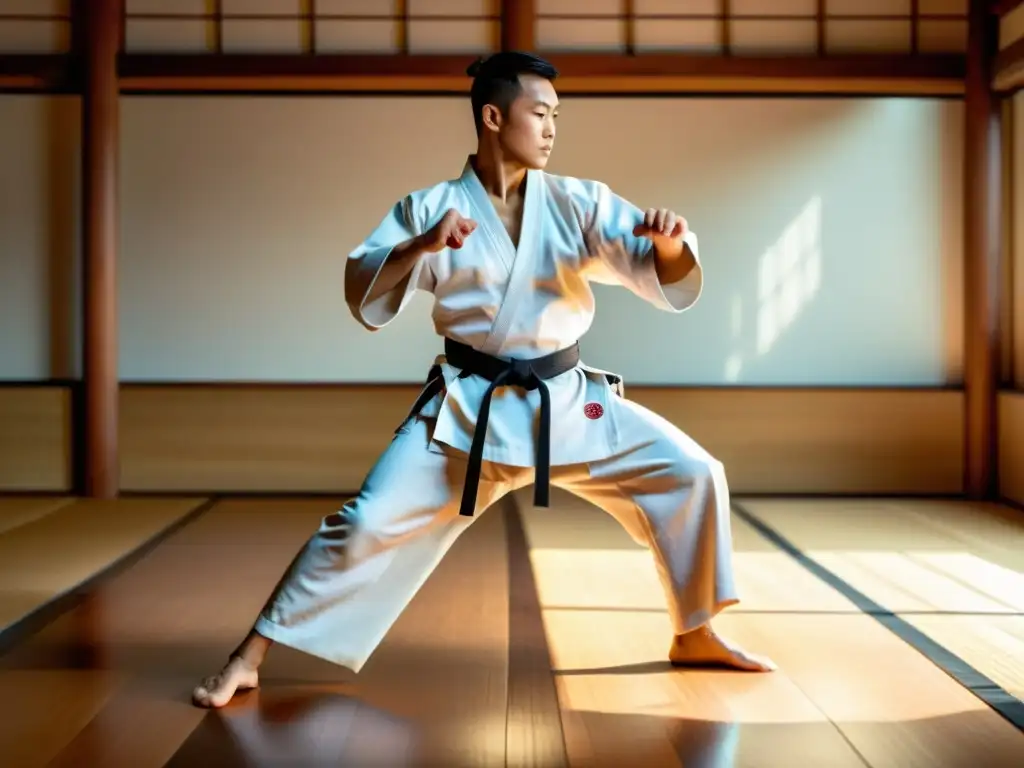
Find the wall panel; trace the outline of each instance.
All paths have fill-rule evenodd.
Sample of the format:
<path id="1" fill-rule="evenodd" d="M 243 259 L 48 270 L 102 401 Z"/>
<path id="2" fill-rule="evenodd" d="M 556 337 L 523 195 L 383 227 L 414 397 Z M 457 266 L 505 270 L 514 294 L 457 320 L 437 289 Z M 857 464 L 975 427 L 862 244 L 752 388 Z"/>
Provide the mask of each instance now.
<path id="1" fill-rule="evenodd" d="M 1012 98 L 1008 116 L 1010 125 L 1004 136 L 1008 139 L 1004 145 L 1004 151 L 1009 153 L 1009 162 L 1005 165 L 1009 178 L 1005 188 L 1009 198 L 1005 208 L 1008 226 L 1005 230 L 1009 263 L 1009 275 L 1011 288 L 1007 295 L 1010 305 L 1010 335 L 1009 342 L 1012 348 L 1012 382 L 1016 389 L 1024 389 L 1024 92 L 1018 92 Z"/>
<path id="2" fill-rule="evenodd" d="M 246 386 L 129 386 L 124 387 L 121 432 L 123 488 L 134 491 L 342 492 L 356 489 L 406 414 L 418 391 L 414 387 Z M 876 390 L 723 390 L 628 387 L 627 395 L 679 425 L 726 464 L 734 493 L 843 493 L 847 494 L 956 493 L 962 488 L 962 394 L 954 391 Z"/>
<path id="3" fill-rule="evenodd" d="M 56 385 L 26 386 L 0 385 L 0 491 L 27 491 L 69 492 L 72 487 L 72 394 L 69 387 Z"/>
<path id="4" fill-rule="evenodd" d="M 443 53 L 481 54 L 499 49 L 499 6 L 495 0 L 435 0 L 428 2 L 408 0 L 403 11 L 395 0 L 321 0 L 314 5 L 294 0 L 224 0 L 219 17 L 212 12 L 210 3 L 194 0 L 174 6 L 154 0 L 127 0 L 126 47 L 130 52 L 166 52 L 213 53 L 219 50 L 224 53 L 279 54 L 320 53 L 397 53 L 404 50 L 414 54 Z"/>
<path id="5" fill-rule="evenodd" d="M 631 43 L 636 50 L 669 50 L 748 54 L 771 52 L 802 54 L 854 52 L 911 53 L 917 36 L 920 52 L 951 53 L 965 51 L 965 2 L 920 2 L 916 18 L 910 0 L 827 0 L 820 18 L 818 0 L 731 0 L 725 15 L 720 0 L 635 0 L 629 15 L 622 0 L 537 0 L 536 43 L 540 51 L 625 52 Z M 127 42 L 129 50 L 213 50 L 216 38 L 232 43 L 224 50 L 254 52 L 331 52 L 372 50 L 387 54 L 408 45 L 409 52 L 483 52 L 497 49 L 499 4 L 493 0 L 408 0 L 403 9 L 395 0 L 323 0 L 309 5 L 295 1 L 233 0 L 222 5 L 222 18 L 215 18 L 208 3 L 190 0 L 173 7 L 157 0 L 127 0 Z M 824 24 L 823 47 L 819 52 L 819 26 Z M 382 34 L 388 24 L 393 34 Z"/>
<path id="6" fill-rule="evenodd" d="M 129 385 L 122 387 L 121 444 L 122 490 L 131 491 L 344 492 L 356 488 L 413 402 L 417 388 L 407 386 Z M 950 390 L 722 390 L 632 387 L 627 395 L 673 421 L 727 464 L 732 487 L 736 493 L 913 494 L 959 492 L 962 472 L 961 393 Z M 71 488 L 71 392 L 66 386 L 0 387 L 0 491 L 68 492 Z M 1003 492 L 1020 499 L 1021 462 L 1024 458 L 1024 399 L 1012 393 L 1001 402 Z"/>
<path id="7" fill-rule="evenodd" d="M 999 398 L 999 459 L 1000 493 L 1006 498 L 1024 506 L 1024 392 L 1001 392 Z"/>
<path id="8" fill-rule="evenodd" d="M 641 207 L 670 207 L 685 215 L 698 235 L 707 269 L 705 291 L 696 308 L 680 316 L 658 311 L 620 287 L 596 286 L 597 319 L 582 343 L 588 362 L 622 372 L 632 384 L 910 385 L 941 386 L 958 381 L 961 355 L 961 106 L 958 102 L 890 99 L 610 99 L 565 97 L 551 172 L 601 179 Z M 131 381 L 248 381 L 419 382 L 441 345 L 432 328 L 429 295 L 419 295 L 393 325 L 372 335 L 351 319 L 341 293 L 345 256 L 404 194 L 458 174 L 475 142 L 470 107 L 462 98 L 129 98 L 122 104 L 121 377 Z"/>
<path id="9" fill-rule="evenodd" d="M 7 54 L 49 54 L 69 52 L 71 39 L 70 0 L 0 0 L 0 52 Z"/>
<path id="10" fill-rule="evenodd" d="M 77 211 L 79 195 L 79 100 L 72 97 L 59 97 L 0 95 L 0 380 L 30 381 L 76 378 L 80 369 L 80 355 L 77 341 L 80 309 L 78 282 L 80 242 Z"/>

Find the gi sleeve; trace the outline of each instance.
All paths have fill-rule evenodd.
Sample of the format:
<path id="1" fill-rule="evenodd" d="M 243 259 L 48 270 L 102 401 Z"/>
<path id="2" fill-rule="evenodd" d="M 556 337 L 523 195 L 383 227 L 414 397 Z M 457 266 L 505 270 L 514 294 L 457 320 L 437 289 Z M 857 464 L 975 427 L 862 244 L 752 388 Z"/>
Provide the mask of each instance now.
<path id="1" fill-rule="evenodd" d="M 395 247 L 419 234 L 420 230 L 414 215 L 414 201 L 411 194 L 395 205 L 369 236 L 348 255 L 345 272 L 345 290 L 346 302 L 355 319 L 372 332 L 387 325 L 405 308 L 417 290 L 432 292 L 434 288 L 433 274 L 425 258 L 421 258 L 410 272 L 399 281 L 394 288 L 370 301 L 371 291 L 378 280 L 387 277 L 389 267 L 396 266 L 388 259 Z"/>
<path id="2" fill-rule="evenodd" d="M 593 259 L 586 275 L 592 282 L 622 286 L 659 309 L 678 313 L 690 308 L 697 302 L 703 287 L 703 270 L 699 257 L 698 242 L 695 233 L 688 231 L 684 238 L 685 246 L 696 262 L 694 267 L 682 280 L 666 285 L 660 284 L 655 265 L 655 253 L 652 240 L 632 234 L 634 227 L 643 222 L 644 214 L 639 208 L 614 193 L 604 183 L 592 182 L 589 204 L 591 215 L 584 230 L 585 246 Z"/>

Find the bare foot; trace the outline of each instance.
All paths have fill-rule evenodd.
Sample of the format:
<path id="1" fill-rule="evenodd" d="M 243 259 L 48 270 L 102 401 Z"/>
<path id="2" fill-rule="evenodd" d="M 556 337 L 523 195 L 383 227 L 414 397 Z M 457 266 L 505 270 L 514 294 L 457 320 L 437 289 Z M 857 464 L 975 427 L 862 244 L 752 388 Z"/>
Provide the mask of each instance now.
<path id="1" fill-rule="evenodd" d="M 695 630 L 675 637 L 668 656 L 674 666 L 707 667 L 716 667 L 755 672 L 769 672 L 778 668 L 770 659 L 753 655 L 719 637 L 707 624 Z"/>
<path id="2" fill-rule="evenodd" d="M 193 701 L 196 706 L 208 708 L 219 708 L 225 706 L 232 698 L 237 691 L 243 691 L 258 688 L 258 673 L 256 668 L 237 656 L 232 658 L 219 674 L 205 679 L 193 690 Z"/>

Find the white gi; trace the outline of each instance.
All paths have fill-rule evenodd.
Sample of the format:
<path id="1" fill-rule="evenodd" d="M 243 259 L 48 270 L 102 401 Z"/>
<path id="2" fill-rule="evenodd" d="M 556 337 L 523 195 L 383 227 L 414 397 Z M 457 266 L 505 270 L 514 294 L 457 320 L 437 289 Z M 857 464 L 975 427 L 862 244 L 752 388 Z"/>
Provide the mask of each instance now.
<path id="1" fill-rule="evenodd" d="M 417 289 L 434 294 L 433 319 L 437 333 L 501 358 L 535 358 L 573 345 L 589 328 L 595 311 L 590 282 L 620 285 L 665 311 L 682 312 L 697 302 L 704 281 L 694 234 L 685 240 L 698 265 L 679 283 L 661 286 L 656 273 L 651 241 L 631 234 L 644 214 L 601 183 L 528 171 L 519 246 L 515 247 L 469 161 L 460 177 L 413 193 L 397 204 L 371 235 L 348 256 L 345 298 L 356 318 L 371 330 L 383 327 L 403 309 Z M 457 514 L 478 405 L 490 382 L 473 374 L 464 378 L 441 356 L 437 360 L 447 385 L 418 414 L 403 422 L 356 497 L 325 519 L 286 572 L 258 618 L 254 629 L 272 640 L 358 671 L 460 534 L 476 519 Z M 700 625 L 737 600 L 732 572 L 729 494 L 723 466 L 673 424 L 623 397 L 619 377 L 582 365 L 546 381 L 551 400 L 551 482 L 606 510 L 654 555 L 675 630 L 680 634 Z M 478 514 L 506 494 L 534 481 L 534 427 L 539 391 L 500 386 L 493 395 L 476 509 Z M 392 247 L 431 228 L 451 207 L 479 224 L 460 250 L 447 249 L 423 257 L 405 281 L 377 301 L 367 301 L 372 284 L 387 268 Z"/>

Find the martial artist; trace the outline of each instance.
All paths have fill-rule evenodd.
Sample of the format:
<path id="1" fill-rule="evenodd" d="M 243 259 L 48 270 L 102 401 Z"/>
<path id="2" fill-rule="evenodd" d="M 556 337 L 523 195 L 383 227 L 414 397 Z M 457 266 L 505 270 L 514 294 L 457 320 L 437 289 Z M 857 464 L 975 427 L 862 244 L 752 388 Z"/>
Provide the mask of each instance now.
<path id="1" fill-rule="evenodd" d="M 433 322 L 446 347 L 429 372 L 423 391 L 354 499 L 326 518 L 288 568 L 245 639 L 219 674 L 203 681 L 193 693 L 196 705 L 220 707 L 239 690 L 257 686 L 257 669 L 274 641 L 358 671 L 460 534 L 488 507 L 508 492 L 535 483 L 534 505 L 547 507 L 549 483 L 559 486 L 605 510 L 653 554 L 674 630 L 667 655 L 673 664 L 767 671 L 775 666 L 725 641 L 710 627 L 711 618 L 738 601 L 732 568 L 729 491 L 723 466 L 676 426 L 625 398 L 620 376 L 581 363 L 578 342 L 591 325 L 595 308 L 590 283 L 617 284 L 664 311 L 680 313 L 696 303 L 704 282 L 697 240 L 682 217 L 666 209 L 640 210 L 598 182 L 545 173 L 554 144 L 558 99 L 553 83 L 558 73 L 548 62 L 527 53 L 500 53 L 472 66 L 471 101 L 479 145 L 458 177 L 412 193 L 400 200 L 348 258 L 345 275 L 346 301 L 356 319 L 372 332 L 390 323 L 418 290 L 434 295 Z"/>

